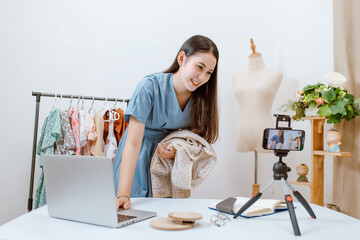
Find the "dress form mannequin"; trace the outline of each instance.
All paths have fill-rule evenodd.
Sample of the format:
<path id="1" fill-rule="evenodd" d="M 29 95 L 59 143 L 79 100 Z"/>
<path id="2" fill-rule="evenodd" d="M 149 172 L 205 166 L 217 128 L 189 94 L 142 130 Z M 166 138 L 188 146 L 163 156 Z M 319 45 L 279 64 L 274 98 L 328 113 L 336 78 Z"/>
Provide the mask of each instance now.
<path id="1" fill-rule="evenodd" d="M 255 46 L 251 38 L 251 47 L 253 52 L 249 57 L 249 64 L 247 70 L 233 76 L 232 81 L 236 97 L 239 103 L 241 112 L 240 111 L 241 117 L 238 123 L 236 131 L 236 150 L 239 152 L 244 152 L 255 151 L 255 184 L 257 184 L 257 152 L 265 153 L 270 151 L 262 149 L 263 130 L 273 126 L 271 110 L 274 98 L 282 80 L 282 73 L 268 68 L 264 64 L 261 54 L 255 51 Z"/>

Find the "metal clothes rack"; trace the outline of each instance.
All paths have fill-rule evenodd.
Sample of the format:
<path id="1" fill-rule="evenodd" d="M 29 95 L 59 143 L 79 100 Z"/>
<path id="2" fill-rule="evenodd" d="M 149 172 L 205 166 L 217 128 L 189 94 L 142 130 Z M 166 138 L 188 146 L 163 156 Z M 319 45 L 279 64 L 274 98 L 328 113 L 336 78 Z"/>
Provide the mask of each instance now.
<path id="1" fill-rule="evenodd" d="M 130 100 L 128 99 L 108 98 L 104 97 L 84 96 L 78 95 L 60 94 L 50 93 L 36 92 L 32 91 L 32 96 L 36 96 L 36 109 L 35 114 L 34 135 L 33 141 L 32 160 L 31 168 L 30 185 L 28 203 L 28 211 L 31 211 L 33 206 L 33 196 L 34 174 L 35 170 L 36 154 L 37 136 L 38 128 L 39 113 L 40 105 L 40 101 L 41 97 L 57 97 L 66 98 L 86 100 L 109 101 L 121 102 L 125 102 L 128 104 Z"/>

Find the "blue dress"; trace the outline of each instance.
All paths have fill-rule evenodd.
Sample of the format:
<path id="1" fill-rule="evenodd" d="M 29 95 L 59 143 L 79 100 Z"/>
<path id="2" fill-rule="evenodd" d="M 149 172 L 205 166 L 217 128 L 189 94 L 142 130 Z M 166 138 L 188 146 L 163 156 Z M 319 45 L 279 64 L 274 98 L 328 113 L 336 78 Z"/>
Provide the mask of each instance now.
<path id="1" fill-rule="evenodd" d="M 145 125 L 144 135 L 141 148 L 139 154 L 132 184 L 130 197 L 151 197 L 150 163 L 158 143 L 172 131 L 187 127 L 189 121 L 191 105 L 191 97 L 183 112 L 181 109 L 178 102 L 173 84 L 173 73 L 156 73 L 145 77 L 138 85 L 132 96 L 124 117 L 128 123 L 131 115 Z M 114 161 L 113 168 L 115 187 L 115 194 L 117 194 L 119 181 L 120 165 L 123 151 L 127 137 L 127 129 L 120 141 Z"/>
<path id="2" fill-rule="evenodd" d="M 278 135 L 274 135 L 270 140 L 269 143 L 272 141 L 274 141 L 274 143 L 272 147 L 272 149 L 276 149 L 276 144 L 280 142 L 279 136 Z"/>

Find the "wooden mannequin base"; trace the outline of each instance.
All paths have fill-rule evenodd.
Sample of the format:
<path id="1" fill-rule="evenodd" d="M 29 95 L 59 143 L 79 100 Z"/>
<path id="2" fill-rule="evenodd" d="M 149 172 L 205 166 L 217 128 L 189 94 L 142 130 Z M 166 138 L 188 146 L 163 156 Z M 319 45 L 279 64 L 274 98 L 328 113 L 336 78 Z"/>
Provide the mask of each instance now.
<path id="1" fill-rule="evenodd" d="M 150 226 L 153 228 L 161 230 L 175 231 L 180 230 L 184 230 L 188 229 L 193 228 L 195 224 L 194 222 L 190 223 L 172 219 L 167 217 L 163 218 L 159 218 L 155 219 L 150 222 Z"/>

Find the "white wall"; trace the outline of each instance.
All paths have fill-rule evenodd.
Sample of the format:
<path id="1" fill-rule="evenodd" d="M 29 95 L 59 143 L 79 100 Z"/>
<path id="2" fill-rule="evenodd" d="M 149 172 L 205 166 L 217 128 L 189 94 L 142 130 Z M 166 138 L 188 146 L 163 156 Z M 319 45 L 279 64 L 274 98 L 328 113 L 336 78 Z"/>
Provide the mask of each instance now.
<path id="1" fill-rule="evenodd" d="M 254 177 L 254 153 L 236 153 L 234 141 L 234 129 L 239 118 L 244 117 L 238 108 L 231 84 L 231 78 L 234 74 L 247 68 L 248 56 L 251 52 L 249 39 L 254 38 L 258 53 L 262 53 L 266 66 L 284 72 L 284 78 L 273 106 L 273 113 L 278 113 L 278 108 L 301 87 L 322 80 L 324 75 L 333 70 L 332 37 L 332 1 L 320 0 L 267 0 L 225 1 L 205 0 L 201 1 L 187 0 L 178 1 L 154 0 L 150 1 L 78 0 L 47 1 L 43 0 L 9 0 L 0 2 L 0 79 L 1 83 L 0 154 L 0 225 L 26 212 L 29 186 L 35 107 L 35 98 L 31 96 L 31 91 L 129 98 L 137 83 L 145 75 L 163 70 L 169 66 L 182 43 L 193 34 L 202 34 L 211 38 L 220 49 L 219 76 L 220 138 L 215 145 L 219 160 L 211 175 L 191 196 L 199 198 L 222 198 L 241 195 L 249 197 Z M 285 162 L 295 170 L 296 165 L 304 162 L 310 164 L 309 122 L 293 123 L 293 127 L 305 129 L 308 134 L 305 150 L 297 153 L 290 153 Z M 259 182 L 262 187 L 272 179 L 272 166 L 276 159 L 272 154 L 259 154 Z M 330 159 L 325 162 L 325 202 L 331 202 L 332 164 Z M 41 101 L 39 130 L 52 105 L 53 99 L 43 97 Z M 265 197 L 283 197 L 282 189 L 278 184 L 265 192 Z M 309 200 L 309 188 L 298 187 L 305 197 Z M 296 173 L 292 171 L 289 179 L 296 179 Z M 37 165 L 35 189 L 39 174 Z M 101 107 L 103 103 L 97 103 L 97 108 Z M 64 101 L 64 106 L 68 106 L 68 101 Z"/>

